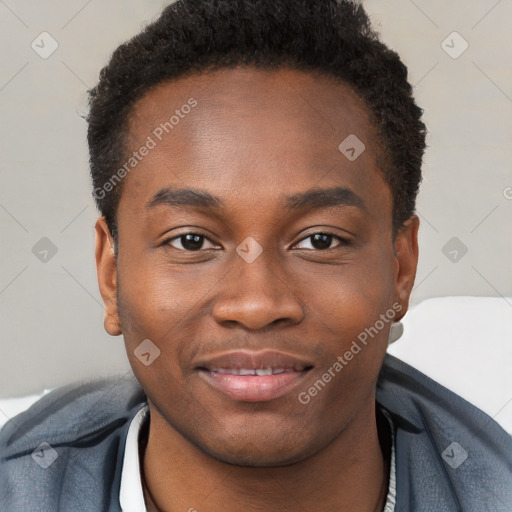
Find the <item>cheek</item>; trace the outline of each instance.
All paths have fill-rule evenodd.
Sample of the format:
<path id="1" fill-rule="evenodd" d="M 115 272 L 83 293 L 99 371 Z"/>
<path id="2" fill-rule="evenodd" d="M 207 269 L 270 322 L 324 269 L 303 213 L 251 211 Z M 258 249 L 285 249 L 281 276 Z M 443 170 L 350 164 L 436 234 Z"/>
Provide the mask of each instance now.
<path id="1" fill-rule="evenodd" d="M 322 309 L 318 309 L 315 315 L 322 320 L 317 323 L 317 341 L 322 347 L 321 363 L 315 368 L 314 373 L 303 388 L 299 390 L 299 402 L 317 414 L 321 411 L 321 415 L 328 424 L 339 425 L 341 420 L 346 421 L 366 403 L 373 398 L 376 382 L 387 348 L 389 331 L 395 311 L 392 309 L 391 296 L 376 285 L 377 293 L 372 286 L 364 287 L 360 282 L 356 285 L 347 284 L 343 287 L 329 286 L 326 290 L 332 292 L 333 301 L 326 302 L 329 313 L 322 316 Z"/>
<path id="2" fill-rule="evenodd" d="M 336 333 L 340 333 L 343 339 L 356 336 L 360 331 L 373 324 L 392 306 L 394 294 L 394 262 L 391 252 L 388 256 L 381 246 L 379 250 L 370 250 L 362 252 L 342 265 L 334 266 L 320 266 L 312 271 L 302 274 L 300 281 L 300 288 L 297 292 L 302 298 L 307 308 L 311 310 L 316 322 L 323 324 L 327 330 L 331 329 Z"/>
<path id="3" fill-rule="evenodd" d="M 134 373 L 143 386 L 151 388 L 155 383 L 165 384 L 166 389 L 172 390 L 184 378 L 180 364 L 190 356 L 191 345 L 190 341 L 201 337 L 201 320 L 204 316 L 205 301 L 208 290 L 214 289 L 219 280 L 212 272 L 195 270 L 192 265 L 177 268 L 168 264 L 131 260 L 120 261 L 118 276 L 118 307 L 127 354 Z M 158 356 L 154 358 L 140 355 L 147 354 L 146 346 Z"/>
<path id="4" fill-rule="evenodd" d="M 210 272 L 188 265 L 174 266 L 166 263 L 156 262 L 152 258 L 147 257 L 135 260 L 120 262 L 119 269 L 119 283 L 120 309 L 131 312 L 124 315 L 123 331 L 125 334 L 135 331 L 139 334 L 141 330 L 160 338 L 171 329 L 177 329 L 184 328 L 192 319 L 197 318 L 198 311 L 201 306 L 201 300 L 209 289 L 213 288 L 220 280 Z"/>
<path id="5" fill-rule="evenodd" d="M 334 267 L 331 273 L 317 271 L 317 275 L 309 275 L 303 279 L 304 293 L 308 292 L 308 306 L 317 328 L 317 338 L 323 349 L 322 363 L 315 375 L 315 383 L 318 379 L 329 382 L 325 385 L 325 394 L 322 382 L 318 383 L 316 389 L 322 389 L 322 397 L 318 401 L 328 403 L 340 403 L 339 396 L 357 396 L 362 393 L 366 396 L 372 391 L 386 352 L 389 330 L 396 314 L 393 308 L 393 289 L 394 268 L 392 254 L 388 255 L 382 249 L 374 254 L 370 252 L 344 266 Z M 315 390 L 308 388 L 307 395 L 315 394 Z"/>

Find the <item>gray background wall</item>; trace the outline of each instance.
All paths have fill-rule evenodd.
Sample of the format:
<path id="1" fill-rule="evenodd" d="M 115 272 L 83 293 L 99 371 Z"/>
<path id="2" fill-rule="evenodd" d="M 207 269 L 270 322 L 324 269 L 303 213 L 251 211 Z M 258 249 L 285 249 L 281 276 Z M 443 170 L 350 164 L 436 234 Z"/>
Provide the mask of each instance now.
<path id="1" fill-rule="evenodd" d="M 0 0 L 0 257 L 0 397 L 27 394 L 92 375 L 101 375 L 128 370 L 121 338 L 110 338 L 103 330 L 103 308 L 97 286 L 93 256 L 95 209 L 90 190 L 85 121 L 78 115 L 85 112 L 86 90 L 94 85 L 112 50 L 156 16 L 167 2 L 160 0 L 24 0 Z M 418 103 L 425 109 L 424 119 L 430 131 L 424 169 L 424 180 L 417 208 L 422 221 L 420 233 L 421 255 L 413 303 L 429 297 L 453 295 L 512 296 L 512 245 L 511 226 L 512 202 L 512 31 L 512 2 L 504 0 L 368 0 L 363 2 L 386 43 L 399 52 L 408 67 Z M 38 53 L 50 51 L 52 42 L 47 36 L 37 37 L 45 30 L 59 45 L 53 54 L 44 60 L 31 46 L 32 40 Z"/>

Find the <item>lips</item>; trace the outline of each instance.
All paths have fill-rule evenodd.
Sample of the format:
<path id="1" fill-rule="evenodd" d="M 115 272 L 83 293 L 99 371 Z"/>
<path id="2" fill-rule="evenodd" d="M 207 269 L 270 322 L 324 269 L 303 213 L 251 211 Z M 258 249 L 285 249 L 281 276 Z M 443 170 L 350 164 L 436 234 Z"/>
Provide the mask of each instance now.
<path id="1" fill-rule="evenodd" d="M 249 402 L 259 402 L 272 400 L 282 396 L 300 384 L 306 373 L 314 366 L 303 358 L 286 353 L 270 350 L 257 352 L 243 351 L 226 352 L 203 360 L 195 367 L 197 371 L 210 387 L 234 400 Z"/>

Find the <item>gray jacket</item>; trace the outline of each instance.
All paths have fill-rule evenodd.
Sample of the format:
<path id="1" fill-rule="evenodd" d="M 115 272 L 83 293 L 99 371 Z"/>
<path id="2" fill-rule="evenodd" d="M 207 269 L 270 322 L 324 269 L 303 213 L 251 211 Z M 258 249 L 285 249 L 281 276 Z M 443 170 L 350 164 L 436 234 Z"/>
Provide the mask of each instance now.
<path id="1" fill-rule="evenodd" d="M 121 471 L 127 432 L 131 419 L 146 401 L 145 394 L 134 378 L 125 376 L 57 389 L 45 396 L 26 411 L 9 421 L 0 433 L 0 512 L 79 512 L 120 511 L 119 496 Z M 494 420 L 461 398 L 406 364 L 387 354 L 378 382 L 377 405 L 387 410 L 395 425 L 396 441 L 397 512 L 485 512 L 512 512 L 512 439 Z"/>

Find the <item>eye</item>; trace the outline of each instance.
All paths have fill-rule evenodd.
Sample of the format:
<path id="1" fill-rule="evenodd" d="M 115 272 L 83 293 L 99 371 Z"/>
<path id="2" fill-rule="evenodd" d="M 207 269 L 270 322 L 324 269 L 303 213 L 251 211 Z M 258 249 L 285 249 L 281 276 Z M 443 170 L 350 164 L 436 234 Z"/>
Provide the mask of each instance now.
<path id="1" fill-rule="evenodd" d="M 331 233 L 325 232 L 321 232 L 310 235 L 299 242 L 297 246 L 302 243 L 303 244 L 307 241 L 309 241 L 308 246 L 299 247 L 300 249 L 315 250 L 325 250 L 330 249 L 336 247 L 340 245 L 349 245 L 350 241 L 337 235 Z M 338 243 L 333 247 L 331 246 L 334 241 Z"/>
<path id="2" fill-rule="evenodd" d="M 209 243 L 212 247 L 206 247 L 206 249 L 211 249 L 216 247 L 206 236 L 196 233 L 185 233 L 175 237 L 171 238 L 165 241 L 163 245 L 168 245 L 175 249 L 179 250 L 188 251 L 198 251 L 205 248 L 204 247 L 205 242 Z"/>

